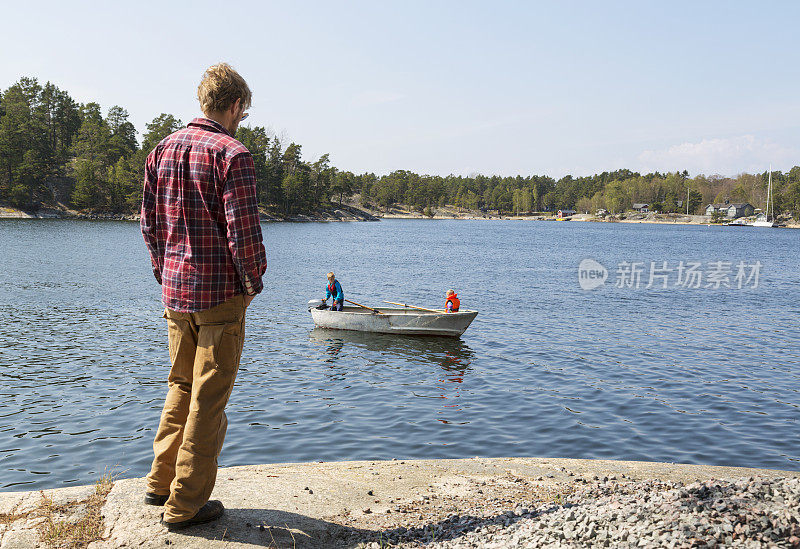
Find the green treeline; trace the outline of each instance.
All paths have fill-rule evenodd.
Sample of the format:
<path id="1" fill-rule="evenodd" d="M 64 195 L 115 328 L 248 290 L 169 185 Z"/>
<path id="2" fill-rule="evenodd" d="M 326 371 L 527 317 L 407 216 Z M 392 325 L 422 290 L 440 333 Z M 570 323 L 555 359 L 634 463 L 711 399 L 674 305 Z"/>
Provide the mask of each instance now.
<path id="1" fill-rule="evenodd" d="M 254 155 L 260 205 L 269 210 L 284 215 L 315 211 L 358 194 L 363 205 L 386 208 L 398 203 L 426 212 L 446 204 L 462 208 L 494 210 L 504 213 L 525 213 L 566 209 L 591 212 L 603 207 L 613 213 L 630 209 L 634 203 L 649 203 L 650 209 L 665 212 L 686 212 L 687 196 L 690 213 L 702 213 L 707 203 L 748 202 L 757 208 L 765 207 L 767 174 L 740 174 L 735 178 L 699 175 L 691 179 L 686 172 L 640 174 L 626 169 L 583 177 L 566 176 L 557 180 L 546 176 L 430 176 L 399 170 L 383 176 L 367 173 L 359 175 L 333 167 L 327 153 L 314 162 L 303 161 L 300 144 L 283 142 L 264 128 L 242 126 L 235 135 Z M 147 124 L 140 144 L 126 109 L 114 105 L 105 114 L 97 103 L 80 104 L 50 82 L 42 86 L 35 78 L 23 78 L 0 94 L 0 201 L 25 209 L 36 209 L 39 205 L 59 204 L 80 209 L 117 213 L 136 213 L 140 206 L 145 157 L 160 140 L 183 126 L 183 122 L 164 112 Z M 772 172 L 776 211 L 800 212 L 800 165 L 786 173 Z"/>
<path id="2" fill-rule="evenodd" d="M 748 202 L 757 208 L 763 208 L 766 201 L 768 174 L 742 174 L 734 178 L 702 175 L 690 178 L 686 172 L 640 174 L 629 170 L 620 170 L 584 177 L 566 176 L 558 180 L 546 176 L 506 177 L 477 175 L 472 177 L 419 175 L 405 171 L 397 171 L 382 177 L 365 179 L 360 191 L 362 203 L 373 203 L 385 208 L 398 202 L 409 205 L 420 211 L 447 204 L 468 209 L 485 209 L 517 214 L 568 209 L 592 213 L 601 208 L 615 214 L 630 209 L 637 203 L 647 203 L 651 211 L 687 213 L 687 197 L 690 214 L 703 214 L 708 203 Z M 772 171 L 775 212 L 790 211 L 797 217 L 800 212 L 800 166 L 796 166 L 786 173 Z"/>
<path id="3" fill-rule="evenodd" d="M 43 87 L 34 78 L 23 78 L 0 94 L 0 199 L 23 209 L 36 209 L 38 205 L 55 203 L 78 208 L 111 212 L 135 212 L 140 208 L 145 158 L 148 152 L 165 136 L 181 127 L 181 121 L 168 114 L 161 115 L 148 124 L 141 145 L 137 142 L 137 133 L 126 110 L 118 106 L 110 107 L 105 118 L 98 103 L 78 104 L 65 92 L 48 82 Z"/>
<path id="4" fill-rule="evenodd" d="M 41 205 L 59 205 L 111 213 L 137 213 L 141 204 L 144 167 L 147 156 L 160 140 L 183 126 L 183 122 L 172 115 L 162 113 L 147 125 L 141 142 L 125 108 L 112 106 L 104 116 L 100 106 L 93 102 L 81 104 L 49 82 L 43 86 L 34 78 L 23 78 L 0 94 L 0 200 L 23 209 L 35 210 Z M 291 143 L 285 146 L 262 127 L 240 127 L 236 135 L 253 153 L 257 175 L 259 201 L 264 207 L 283 214 L 314 211 L 329 204 L 332 196 L 341 201 L 362 185 L 362 177 L 332 168 L 327 153 L 314 163 L 302 161 L 300 144 Z"/>

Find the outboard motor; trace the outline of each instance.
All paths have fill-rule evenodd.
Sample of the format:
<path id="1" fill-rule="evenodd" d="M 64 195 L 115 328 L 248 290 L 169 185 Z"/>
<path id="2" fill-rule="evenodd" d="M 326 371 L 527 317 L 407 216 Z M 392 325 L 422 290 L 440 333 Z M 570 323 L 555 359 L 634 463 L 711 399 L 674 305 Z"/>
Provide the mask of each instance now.
<path id="1" fill-rule="evenodd" d="M 308 306 L 309 312 L 313 308 L 323 310 L 328 308 L 327 302 L 321 299 L 313 299 L 308 301 Z"/>

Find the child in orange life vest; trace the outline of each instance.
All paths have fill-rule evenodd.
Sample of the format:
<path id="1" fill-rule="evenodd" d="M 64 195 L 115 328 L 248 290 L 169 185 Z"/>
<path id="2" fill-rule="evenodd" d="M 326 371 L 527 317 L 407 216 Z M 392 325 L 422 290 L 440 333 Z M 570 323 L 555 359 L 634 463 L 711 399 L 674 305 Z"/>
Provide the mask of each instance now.
<path id="1" fill-rule="evenodd" d="M 445 308 L 446 312 L 458 312 L 460 304 L 457 294 L 451 289 L 447 291 Z"/>

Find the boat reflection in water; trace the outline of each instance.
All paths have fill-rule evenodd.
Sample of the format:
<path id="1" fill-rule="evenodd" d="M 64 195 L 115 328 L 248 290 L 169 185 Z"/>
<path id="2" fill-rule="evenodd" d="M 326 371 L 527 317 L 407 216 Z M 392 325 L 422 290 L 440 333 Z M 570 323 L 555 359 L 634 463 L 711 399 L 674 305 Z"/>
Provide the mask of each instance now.
<path id="1" fill-rule="evenodd" d="M 325 362 L 337 371 L 330 377 L 334 379 L 344 379 L 348 372 L 335 364 L 350 349 L 357 354 L 366 353 L 365 359 L 372 353 L 386 359 L 421 365 L 433 365 L 442 370 L 437 378 L 434 394 L 424 394 L 414 390 L 414 396 L 428 399 L 432 398 L 448 400 L 443 406 L 451 411 L 460 411 L 461 385 L 469 372 L 475 353 L 463 340 L 454 338 L 408 336 L 319 328 L 315 328 L 308 333 L 310 341 L 324 346 Z M 459 423 L 450 420 L 438 419 L 441 423 Z M 408 379 L 413 386 L 420 380 Z"/>

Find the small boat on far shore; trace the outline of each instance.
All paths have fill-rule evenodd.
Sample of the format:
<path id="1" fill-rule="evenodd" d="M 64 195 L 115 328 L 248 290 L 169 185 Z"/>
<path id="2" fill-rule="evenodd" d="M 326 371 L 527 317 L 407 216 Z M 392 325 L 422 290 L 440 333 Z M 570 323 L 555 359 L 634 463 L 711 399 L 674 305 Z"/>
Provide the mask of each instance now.
<path id="1" fill-rule="evenodd" d="M 724 224 L 727 226 L 750 226 L 752 225 L 748 222 L 746 218 L 742 217 L 733 220 L 727 223 Z"/>
<path id="2" fill-rule="evenodd" d="M 308 305 L 315 327 L 378 333 L 413 335 L 428 335 L 458 337 L 467 329 L 479 312 L 470 310 L 460 310 L 456 312 L 417 310 L 406 308 L 389 308 L 369 309 L 362 307 L 344 307 L 342 311 L 333 311 L 326 307 L 321 300 L 311 300 Z"/>

